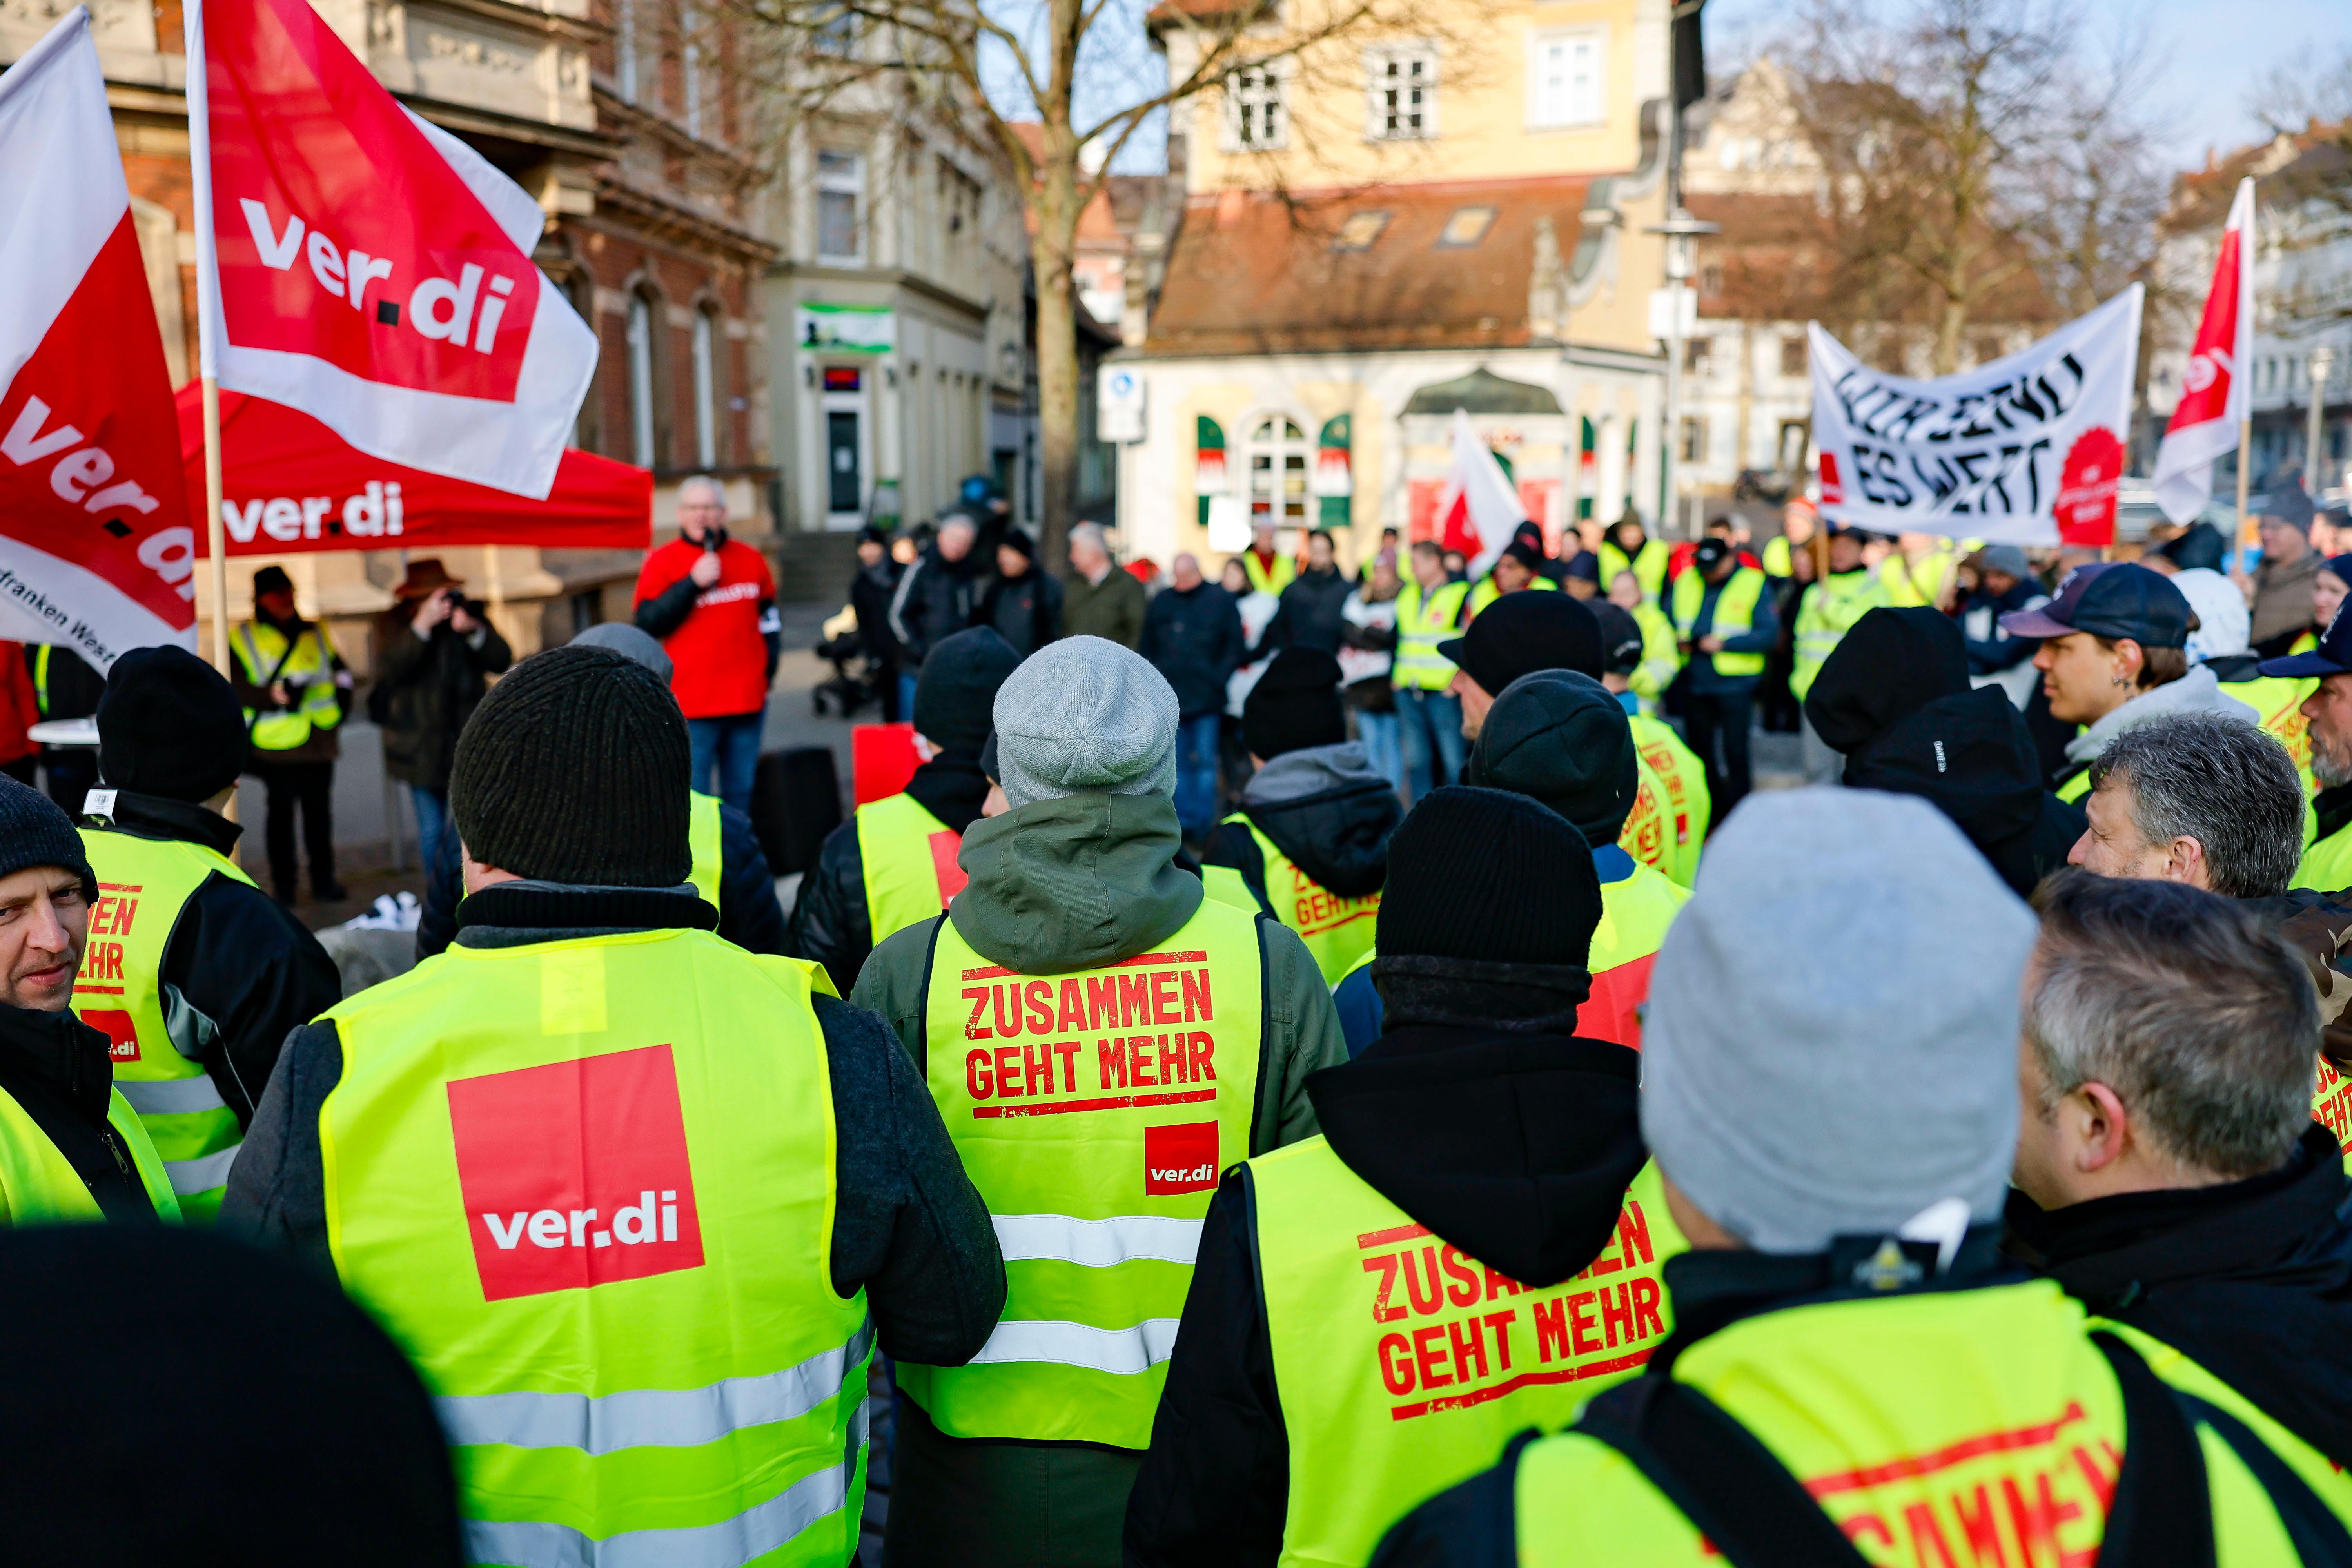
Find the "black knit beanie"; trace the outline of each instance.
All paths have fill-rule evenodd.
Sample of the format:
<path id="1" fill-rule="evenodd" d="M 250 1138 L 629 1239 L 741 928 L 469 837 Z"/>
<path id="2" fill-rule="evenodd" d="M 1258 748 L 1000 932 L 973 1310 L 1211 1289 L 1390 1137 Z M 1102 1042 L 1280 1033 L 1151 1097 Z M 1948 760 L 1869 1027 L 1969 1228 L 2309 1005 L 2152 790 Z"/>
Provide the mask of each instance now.
<path id="1" fill-rule="evenodd" d="M 114 662 L 96 710 L 101 774 L 110 787 L 190 802 L 206 801 L 236 783 L 248 751 L 242 707 L 226 679 L 185 648 L 165 646 L 130 649 Z"/>
<path id="2" fill-rule="evenodd" d="M 1578 672 L 1552 669 L 1524 677 L 1507 688 L 1489 711 L 1465 766 L 1465 782 L 1528 796 L 1567 819 L 1592 845 L 1614 844 L 1633 806 L 1639 784 L 1637 755 L 1626 714 L 1618 701 L 1600 682 Z"/>
<path id="3" fill-rule="evenodd" d="M 1591 604 L 1601 635 L 1603 669 L 1609 674 L 1630 675 L 1640 666 L 1646 641 L 1641 628 L 1628 610 L 1604 600 Z"/>
<path id="4" fill-rule="evenodd" d="M 1378 943 L 1381 958 L 1423 955 L 1498 963 L 1584 966 L 1603 909 L 1597 874 L 1587 841 L 1558 814 L 1524 795 L 1490 788 L 1446 785 L 1417 803 L 1390 839 L 1388 872 L 1379 920 Z"/>
<path id="5" fill-rule="evenodd" d="M 685 718 L 667 686 L 646 667 L 606 648 L 565 646 L 528 658 L 498 682 L 476 709 L 457 743 L 450 784 L 451 812 L 470 858 L 523 878 L 576 886 L 671 888 L 688 881 L 692 862 L 688 841 L 690 748 Z"/>
<path id="6" fill-rule="evenodd" d="M 96 883 L 80 835 L 65 811 L 43 793 L 0 773 L 0 878 L 36 867 L 60 867 L 79 875 L 86 888 Z"/>
<path id="7" fill-rule="evenodd" d="M 940 642 L 924 659 L 918 679 L 911 717 L 915 731 L 940 748 L 976 754 L 992 730 L 992 706 L 998 689 L 1021 662 L 1021 655 L 992 627 L 975 627 L 954 634 Z"/>
<path id="8" fill-rule="evenodd" d="M 1294 645 L 1278 652 L 1245 699 L 1243 714 L 1243 736 L 1248 751 L 1264 762 L 1293 751 L 1343 742 L 1347 738 L 1346 717 L 1340 689 L 1343 674 L 1334 655 L 1320 649 Z"/>

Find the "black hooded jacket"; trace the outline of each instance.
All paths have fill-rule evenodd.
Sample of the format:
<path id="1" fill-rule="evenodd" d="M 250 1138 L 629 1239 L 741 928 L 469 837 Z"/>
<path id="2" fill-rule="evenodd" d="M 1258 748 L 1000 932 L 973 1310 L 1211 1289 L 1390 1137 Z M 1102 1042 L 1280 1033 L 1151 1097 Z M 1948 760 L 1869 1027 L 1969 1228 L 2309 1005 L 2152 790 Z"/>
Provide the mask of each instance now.
<path id="1" fill-rule="evenodd" d="M 1314 883 L 1339 898 L 1360 898 L 1381 889 L 1386 880 L 1388 843 L 1403 816 L 1392 785 L 1372 769 L 1358 743 L 1345 742 L 1283 753 L 1255 773 L 1241 803 L 1241 813 Z M 1201 864 L 1234 868 L 1271 911 L 1263 852 L 1245 826 L 1225 822 L 1213 831 L 1203 848 Z"/>
<path id="2" fill-rule="evenodd" d="M 1625 1190 L 1646 1159 L 1637 1120 L 1638 1057 L 1630 1048 L 1573 1037 L 1575 1009 L 1591 984 L 1583 970 L 1526 966 L 1527 973 L 1504 980 L 1500 967 L 1415 956 L 1408 974 L 1381 974 L 1390 1030 L 1354 1062 L 1318 1072 L 1307 1081 L 1325 1138 L 1353 1172 L 1450 1245 L 1528 1285 L 1564 1280 L 1593 1259 L 1615 1226 Z M 1275 1563 L 1281 1552 L 1290 1464 L 1257 1268 L 1255 1195 L 1248 1165 L 1228 1172 L 1208 1210 L 1186 1306 L 1148 1451 L 1129 1500 L 1123 1552 L 1128 1568 L 1245 1568 Z"/>
<path id="3" fill-rule="evenodd" d="M 67 1011 L 54 1013 L 0 1005 L 0 1087 L 50 1141 L 85 1184 L 106 1221 L 153 1224 L 157 1216 L 132 1162 L 131 1152 L 107 1120 L 112 1073 L 108 1036 Z"/>
<path id="4" fill-rule="evenodd" d="M 1862 618 L 1827 659 L 1804 703 L 1807 716 L 1824 743 L 1845 753 L 1845 785 L 1913 795 L 1937 806 L 1971 840 L 2008 886 L 2022 896 L 2061 866 L 2087 825 L 2081 806 L 2059 800 L 2043 788 L 2039 755 L 2024 719 L 1999 687 L 1969 688 L 1963 638 L 1952 619 L 1931 608 L 1875 609 Z"/>
<path id="5" fill-rule="evenodd" d="M 2338 1465 L 2352 1464 L 2352 1369 L 2341 1351 L 2352 1335 L 2352 1191 L 2335 1136 L 2314 1123 L 2285 1166 L 2263 1176 L 2212 1187 L 2126 1194 L 2047 1212 L 2012 1190 L 2007 1214 L 2011 1255 L 2051 1276 L 2094 1311 L 2141 1330 L 2187 1355 Z"/>
<path id="6" fill-rule="evenodd" d="M 803 876 L 781 952 L 824 964 L 842 996 L 851 993 L 864 962 L 875 945 L 864 884 L 864 866 L 855 817 L 827 834 L 813 868 Z M 974 755 L 960 750 L 941 751 L 912 774 L 905 791 L 943 825 L 960 835 L 979 816 L 990 785 Z"/>

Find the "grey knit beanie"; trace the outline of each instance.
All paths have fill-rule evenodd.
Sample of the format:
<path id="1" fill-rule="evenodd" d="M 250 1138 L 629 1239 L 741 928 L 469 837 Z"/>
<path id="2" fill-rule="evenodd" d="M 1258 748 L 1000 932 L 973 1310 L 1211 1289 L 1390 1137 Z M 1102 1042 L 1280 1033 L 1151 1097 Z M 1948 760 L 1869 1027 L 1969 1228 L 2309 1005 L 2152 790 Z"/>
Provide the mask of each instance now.
<path id="1" fill-rule="evenodd" d="M 667 686 L 645 666 L 607 648 L 564 646 L 527 658 L 497 683 L 476 709 L 457 743 L 450 782 L 450 809 L 465 848 L 475 861 L 528 879 L 578 886 L 671 888 L 687 882 L 692 867 L 688 840 L 690 750 L 687 723 Z"/>
<path id="2" fill-rule="evenodd" d="M 1166 679 L 1139 655 L 1118 644 L 1088 635 L 1055 641 L 1024 660 L 999 689 L 992 707 L 1003 787 L 1013 807 L 1086 793 L 1172 795 L 1175 774 L 1174 746 L 1179 719 L 1179 702 Z"/>
<path id="3" fill-rule="evenodd" d="M 629 622 L 604 622 L 590 627 L 575 636 L 567 646 L 601 647 L 618 654 L 649 668 L 666 686 L 673 680 L 675 663 L 657 639 Z"/>
<path id="4" fill-rule="evenodd" d="M 1886 1235 L 1941 1199 L 1958 1197 L 1979 1223 L 2000 1215 L 2017 1139 L 2020 978 L 2038 930 L 2034 919 L 1946 816 L 1920 800 L 1869 790 L 1815 788 L 1748 796 L 1711 842 L 1693 896 L 1671 927 L 1654 963 L 1643 1034 L 1643 1133 L 1661 1169 L 1706 1215 L 1760 1252 L 1820 1252 L 1838 1235 Z"/>

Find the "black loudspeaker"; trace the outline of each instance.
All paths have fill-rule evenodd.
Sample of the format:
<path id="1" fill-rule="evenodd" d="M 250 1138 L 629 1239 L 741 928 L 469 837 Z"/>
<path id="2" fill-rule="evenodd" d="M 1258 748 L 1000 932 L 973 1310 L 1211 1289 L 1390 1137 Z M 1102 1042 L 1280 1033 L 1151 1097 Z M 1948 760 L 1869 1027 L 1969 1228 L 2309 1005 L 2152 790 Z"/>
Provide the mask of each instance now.
<path id="1" fill-rule="evenodd" d="M 828 747 L 812 746 L 763 753 L 757 763 L 751 811 L 754 829 L 772 874 L 782 876 L 805 871 L 813 866 L 824 837 L 843 821 L 835 756 Z"/>

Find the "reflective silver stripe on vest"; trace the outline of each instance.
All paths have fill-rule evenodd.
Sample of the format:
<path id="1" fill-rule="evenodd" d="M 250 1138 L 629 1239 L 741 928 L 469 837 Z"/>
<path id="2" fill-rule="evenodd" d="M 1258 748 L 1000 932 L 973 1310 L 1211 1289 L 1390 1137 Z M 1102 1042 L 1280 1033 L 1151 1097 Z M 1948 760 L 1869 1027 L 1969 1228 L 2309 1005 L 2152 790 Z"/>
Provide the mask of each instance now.
<path id="1" fill-rule="evenodd" d="M 738 1568 L 774 1551 L 845 1506 L 853 1468 L 867 1436 L 862 1399 L 849 1435 L 848 1454 L 842 1462 L 803 1477 L 776 1497 L 728 1520 L 708 1526 L 625 1531 L 598 1542 L 568 1526 L 544 1521 L 465 1521 L 468 1561 L 528 1568 Z"/>
<path id="2" fill-rule="evenodd" d="M 1194 1263 L 1203 1221 L 1146 1215 L 1115 1217 L 1090 1221 L 1060 1215 L 996 1215 L 992 1217 L 1004 1260 L 1056 1260 L 1089 1268 L 1112 1268 L 1134 1259 L 1152 1259 L 1188 1265 Z"/>
<path id="3" fill-rule="evenodd" d="M 865 1359 L 876 1334 L 869 1318 L 845 1345 L 818 1353 L 774 1373 L 731 1378 L 691 1390 L 627 1390 L 604 1395 L 527 1392 L 438 1397 L 435 1403 L 444 1429 L 452 1446 L 501 1444 L 531 1448 L 574 1448 L 596 1456 L 638 1447 L 687 1447 L 711 1443 L 743 1428 L 798 1418 L 838 1395 L 850 1369 Z"/>
<path id="4" fill-rule="evenodd" d="M 1137 1375 L 1171 1356 L 1180 1320 L 1171 1317 L 1146 1320 L 1130 1329 L 1113 1330 L 1056 1320 L 1001 1321 L 971 1363 L 1044 1363 L 1076 1366 L 1114 1374 Z"/>
<path id="5" fill-rule="evenodd" d="M 134 1110 L 143 1115 L 200 1112 L 227 1108 L 208 1074 L 200 1074 L 188 1078 L 155 1080 L 127 1080 L 117 1077 L 112 1085 Z"/>
<path id="6" fill-rule="evenodd" d="M 174 1194 L 184 1196 L 207 1192 L 224 1186 L 241 1143 L 192 1160 L 163 1162 L 163 1167 Z"/>

